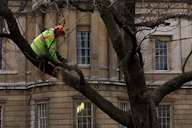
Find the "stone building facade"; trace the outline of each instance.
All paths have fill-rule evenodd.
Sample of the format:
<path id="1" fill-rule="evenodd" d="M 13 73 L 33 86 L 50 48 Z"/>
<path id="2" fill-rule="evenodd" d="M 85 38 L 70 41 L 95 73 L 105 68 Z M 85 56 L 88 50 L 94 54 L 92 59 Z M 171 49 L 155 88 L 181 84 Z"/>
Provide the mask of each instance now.
<path id="1" fill-rule="evenodd" d="M 102 128 L 106 127 L 115 128 L 125 128 L 113 120 L 81 94 L 64 83 L 52 78 L 45 82 L 42 82 L 42 73 L 29 62 L 23 55 L 15 44 L 11 40 L 5 39 L 1 39 L 2 43 L 1 50 L 2 59 L 1 60 L 0 83 L 0 109 L 1 107 L 0 127 L 5 128 L 17 127 L 28 128 L 93 128 Z M 65 7 L 62 14 L 55 13 L 58 11 L 54 4 L 49 4 L 49 0 L 39 1 L 33 0 L 28 2 L 24 11 L 18 11 L 22 2 L 13 0 L 8 2 L 12 7 L 12 11 L 14 11 L 21 31 L 29 43 L 45 29 L 58 25 L 59 23 L 64 24 L 65 18 L 65 28 L 69 28 L 65 33 L 71 35 L 64 40 L 61 36 L 57 41 L 57 47 L 62 56 L 68 59 L 68 64 L 77 64 L 84 74 L 90 85 L 102 95 L 116 106 L 124 110 L 129 110 L 128 95 L 127 97 L 126 89 L 121 72 L 118 68 L 118 60 L 116 55 L 109 40 L 105 26 L 97 10 L 92 13 L 80 12 L 73 8 L 68 8 L 68 5 L 64 3 Z M 172 32 L 170 27 L 161 27 L 140 45 L 143 49 L 143 53 L 145 65 L 144 65 L 147 83 L 149 87 L 154 88 L 159 86 L 166 81 L 182 72 L 182 65 L 188 54 L 191 50 L 191 38 L 185 39 L 192 36 L 192 22 L 188 20 L 175 19 L 170 21 L 172 26 L 178 26 Z M 163 99 L 160 105 L 157 109 L 158 113 L 158 119 L 159 127 L 164 128 L 188 128 L 192 127 L 192 100 L 191 83 L 189 82 L 183 86 L 179 90 L 168 95 Z M 192 12 L 192 7 L 191 3 L 186 1 L 186 3 L 172 3 L 174 8 L 172 11 Z M 137 2 L 136 11 L 139 16 L 148 9 L 145 1 Z M 189 59 L 185 69 L 186 71 L 190 71 L 191 67 L 192 59 Z M 138 41 L 149 33 L 146 29 L 143 34 L 138 34 Z M 1 31 L 6 31 L 6 23 L 1 23 L 3 27 Z M 159 3 L 151 3 L 155 6 Z M 176 40 L 182 38 L 186 40 Z M 44 4 L 47 6 L 40 6 Z M 160 52 L 164 54 L 161 56 Z M 162 61 L 158 60 L 163 59 Z"/>

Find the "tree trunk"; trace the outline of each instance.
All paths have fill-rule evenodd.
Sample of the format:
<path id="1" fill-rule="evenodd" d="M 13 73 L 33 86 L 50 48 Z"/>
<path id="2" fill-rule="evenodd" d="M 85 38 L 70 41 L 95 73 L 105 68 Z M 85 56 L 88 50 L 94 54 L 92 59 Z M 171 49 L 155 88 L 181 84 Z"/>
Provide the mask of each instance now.
<path id="1" fill-rule="evenodd" d="M 146 86 L 144 74 L 144 72 L 141 66 L 141 64 L 139 60 L 139 58 L 135 53 L 134 57 L 130 57 L 127 62 L 127 67 L 128 71 L 129 81 L 127 84 L 127 89 L 129 97 L 131 109 L 132 117 L 133 122 L 136 128 L 157 128 L 157 120 L 155 106 L 150 93 Z"/>

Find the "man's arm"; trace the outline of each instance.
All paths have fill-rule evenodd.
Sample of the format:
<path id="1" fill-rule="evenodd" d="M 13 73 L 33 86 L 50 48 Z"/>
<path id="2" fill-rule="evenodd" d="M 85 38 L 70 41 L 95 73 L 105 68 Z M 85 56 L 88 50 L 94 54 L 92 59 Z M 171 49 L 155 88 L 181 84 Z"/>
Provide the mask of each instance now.
<path id="1" fill-rule="evenodd" d="M 63 58 L 59 53 L 60 52 L 56 51 L 57 58 L 60 59 L 58 60 L 62 62 L 65 63 L 67 62 L 67 59 Z"/>

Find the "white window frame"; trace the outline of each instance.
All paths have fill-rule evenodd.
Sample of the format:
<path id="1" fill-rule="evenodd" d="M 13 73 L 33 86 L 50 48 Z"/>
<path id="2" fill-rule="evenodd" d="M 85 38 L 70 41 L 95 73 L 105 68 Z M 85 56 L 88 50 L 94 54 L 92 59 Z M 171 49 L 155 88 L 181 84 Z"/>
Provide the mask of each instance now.
<path id="1" fill-rule="evenodd" d="M 77 101 L 76 104 L 76 124 L 77 128 L 78 128 L 80 127 L 78 126 L 81 125 L 83 126 L 81 127 L 80 128 L 94 128 L 94 121 L 93 118 L 94 118 L 93 114 L 94 116 L 93 111 L 93 103 L 89 102 Z M 82 115 L 80 116 L 78 115 L 78 111 L 83 111 L 82 114 L 85 112 L 86 115 Z M 85 108 L 85 104 L 89 104 L 88 103 L 92 106 L 91 107 L 90 109 Z M 88 124 L 88 119 L 92 119 L 90 120 L 91 122 L 91 127 L 88 127 L 89 123 Z M 90 110 L 91 110 L 91 115 L 87 115 L 89 109 Z M 81 118 L 82 120 L 81 124 L 80 122 L 79 124 L 79 118 Z M 84 124 L 84 121 L 83 123 L 84 118 L 86 123 Z M 78 107 L 79 102 L 80 104 Z M 87 126 L 85 127 L 84 126 L 84 125 Z"/>
<path id="2" fill-rule="evenodd" d="M 1 124 L 0 128 L 4 128 L 4 112 L 5 108 L 4 110 L 6 101 L 2 100 L 0 100 L 0 108 L 1 112 L 1 116 L 0 120 L 1 118 L 0 122 L 1 120 Z"/>
<path id="3" fill-rule="evenodd" d="M 47 119 L 47 104 L 45 103 L 41 103 L 37 104 L 37 116 L 38 120 L 37 118 L 38 128 L 48 128 L 46 127 L 48 127 L 47 122 L 48 122 Z M 43 123 L 43 127 L 41 127 L 41 123 L 40 123 L 42 120 L 44 124 L 44 122 L 45 120 L 45 124 L 44 125 Z"/>
<path id="4" fill-rule="evenodd" d="M 120 109 L 124 111 L 127 111 L 127 107 L 128 103 L 122 102 L 120 102 Z M 121 124 L 120 123 L 120 128 L 127 128 L 127 127 Z M 122 105 L 123 105 L 123 106 L 122 107 Z"/>
<path id="5" fill-rule="evenodd" d="M 168 42 L 164 41 L 155 41 L 155 70 L 169 70 L 169 66 L 168 53 Z"/>
<path id="6" fill-rule="evenodd" d="M 77 64 L 80 65 L 90 65 L 90 59 L 91 61 L 90 54 L 91 54 L 90 47 L 90 32 L 82 31 L 78 31 L 77 34 Z M 84 46 L 82 46 L 83 42 L 84 42 Z M 83 59 L 84 57 L 84 61 Z M 84 37 L 85 36 L 87 37 Z"/>
<path id="7" fill-rule="evenodd" d="M 172 106 L 171 105 L 163 104 L 161 105 L 159 105 L 157 109 L 157 116 L 158 126 L 159 128 L 163 128 L 163 124 L 165 124 L 166 128 L 167 128 L 167 125 L 170 124 L 170 127 L 168 128 L 172 128 Z M 159 113 L 160 109 L 159 111 L 159 107 L 164 107 L 162 106 L 167 107 L 169 107 L 168 109 L 167 108 L 165 112 L 161 111 L 161 116 Z M 170 115 L 168 118 L 167 113 L 168 111 L 166 111 L 169 109 L 169 115 Z M 169 118 L 170 122 L 168 124 L 167 122 Z M 160 120 L 161 123 L 159 123 Z M 159 127 L 160 124 L 161 127 Z"/>

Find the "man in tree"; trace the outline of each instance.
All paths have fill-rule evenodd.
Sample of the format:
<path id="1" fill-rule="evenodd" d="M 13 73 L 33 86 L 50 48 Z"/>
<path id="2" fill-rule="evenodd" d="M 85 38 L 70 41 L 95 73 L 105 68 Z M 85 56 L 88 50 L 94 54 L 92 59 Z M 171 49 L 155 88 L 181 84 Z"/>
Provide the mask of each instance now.
<path id="1" fill-rule="evenodd" d="M 65 30 L 64 30 L 63 26 L 59 25 L 49 29 L 43 32 L 38 36 L 34 39 L 31 45 L 31 47 L 37 56 L 44 55 L 51 58 L 57 63 L 57 62 L 61 62 L 66 63 L 67 61 L 66 59 L 62 58 L 62 56 L 56 51 L 56 47 L 55 40 L 56 38 L 65 34 Z"/>

